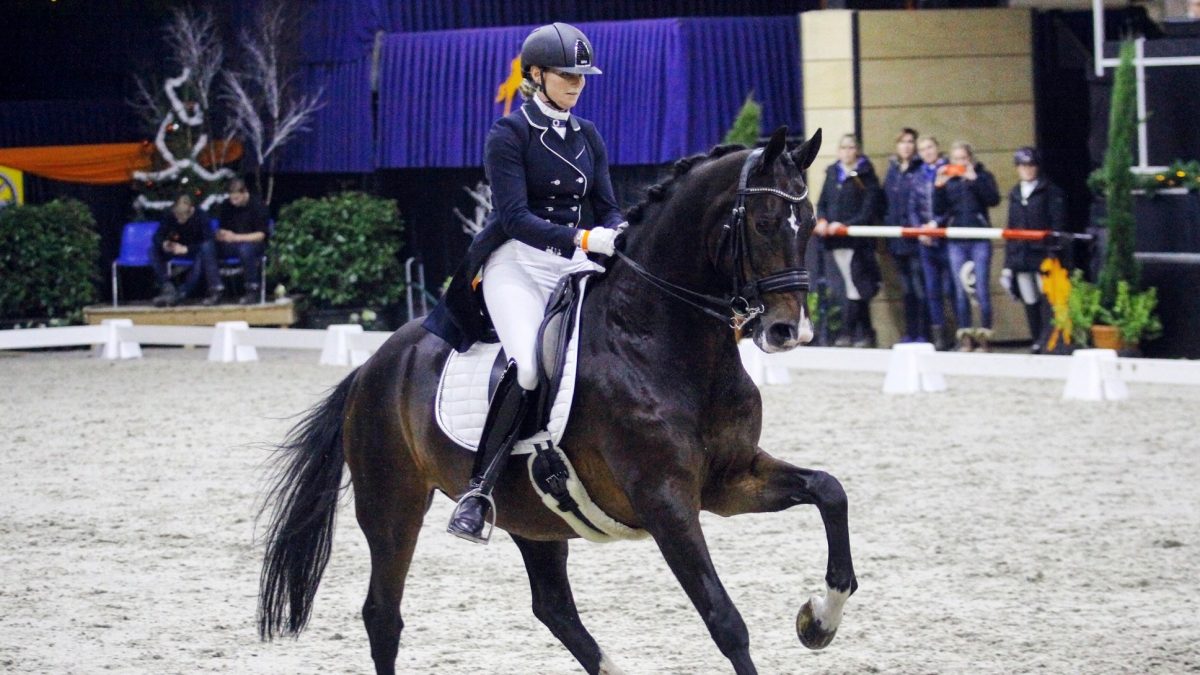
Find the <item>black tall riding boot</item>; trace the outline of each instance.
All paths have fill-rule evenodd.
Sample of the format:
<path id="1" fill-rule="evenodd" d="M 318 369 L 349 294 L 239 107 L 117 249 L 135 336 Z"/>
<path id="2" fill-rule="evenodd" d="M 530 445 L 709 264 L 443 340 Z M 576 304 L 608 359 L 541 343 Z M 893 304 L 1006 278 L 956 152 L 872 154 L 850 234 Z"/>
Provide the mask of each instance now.
<path id="1" fill-rule="evenodd" d="M 447 531 L 461 538 L 477 543 L 489 543 L 491 528 L 486 529 L 489 514 L 495 510 L 491 494 L 514 445 L 520 438 L 522 422 L 534 399 L 534 391 L 525 390 L 516 382 L 516 363 L 512 362 L 502 378 L 491 401 L 479 444 L 468 490 L 459 501 L 451 517 Z"/>
<path id="2" fill-rule="evenodd" d="M 1042 303 L 1031 304 L 1023 304 L 1032 339 L 1032 346 L 1031 350 L 1035 353 L 1040 353 L 1043 341 L 1043 333 L 1044 327 Z"/>
<path id="3" fill-rule="evenodd" d="M 852 346 L 858 348 L 872 348 L 876 347 L 876 335 L 871 320 L 868 300 L 857 300 L 850 303 L 858 307 L 854 313 L 857 319 L 857 325 L 855 328 Z"/>

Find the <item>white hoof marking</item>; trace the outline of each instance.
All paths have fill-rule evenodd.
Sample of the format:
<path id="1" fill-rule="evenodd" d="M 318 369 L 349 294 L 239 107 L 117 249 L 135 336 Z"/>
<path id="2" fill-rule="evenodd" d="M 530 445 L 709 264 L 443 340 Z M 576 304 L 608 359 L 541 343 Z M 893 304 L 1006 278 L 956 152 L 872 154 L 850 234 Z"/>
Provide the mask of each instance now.
<path id="1" fill-rule="evenodd" d="M 624 675 L 624 671 L 619 668 L 608 659 L 607 655 L 602 652 L 601 655 L 601 660 L 599 664 L 599 671 L 600 675 Z"/>
<path id="2" fill-rule="evenodd" d="M 840 591 L 828 586 L 824 597 L 813 596 L 810 600 L 812 604 L 814 618 L 820 625 L 822 629 L 827 632 L 834 630 L 839 626 L 842 615 L 844 605 L 850 594 L 849 590 Z"/>

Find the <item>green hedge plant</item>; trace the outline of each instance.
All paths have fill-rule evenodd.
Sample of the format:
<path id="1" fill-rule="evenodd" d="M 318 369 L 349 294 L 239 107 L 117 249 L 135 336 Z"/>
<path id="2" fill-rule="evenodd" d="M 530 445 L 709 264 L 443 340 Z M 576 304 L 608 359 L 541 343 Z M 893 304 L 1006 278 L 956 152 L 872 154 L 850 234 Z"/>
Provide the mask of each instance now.
<path id="1" fill-rule="evenodd" d="M 60 199 L 41 205 L 14 205 L 0 210 L 0 317 L 8 319 L 47 319 L 50 325 L 77 322 L 81 319 L 83 307 L 96 301 L 100 252 L 95 220 L 86 205 L 75 199 Z"/>
<path id="2" fill-rule="evenodd" d="M 1151 340 L 1162 334 L 1162 323 L 1154 313 L 1157 303 L 1156 289 L 1152 287 L 1140 292 L 1133 292 L 1129 283 L 1123 280 L 1118 283 L 1116 298 L 1111 309 L 1101 307 L 1099 319 L 1104 323 L 1116 327 L 1119 331 L 1123 342 L 1130 345 L 1138 343 L 1143 340 Z"/>
<path id="3" fill-rule="evenodd" d="M 1101 318 L 1102 308 L 1100 287 L 1085 280 L 1081 270 L 1077 269 L 1071 273 L 1070 288 L 1065 312 L 1056 310 L 1052 320 L 1053 325 L 1069 337 L 1070 344 L 1076 347 L 1085 348 L 1089 346 L 1091 337 L 1090 328 Z"/>
<path id="4" fill-rule="evenodd" d="M 404 291 L 402 266 L 398 256 L 403 242 L 403 227 L 395 201 L 356 192 L 344 192 L 319 199 L 303 198 L 285 206 L 281 211 L 271 243 L 269 256 L 272 272 L 290 293 L 304 294 L 310 307 L 330 309 L 341 308 L 382 308 L 397 301 Z"/>

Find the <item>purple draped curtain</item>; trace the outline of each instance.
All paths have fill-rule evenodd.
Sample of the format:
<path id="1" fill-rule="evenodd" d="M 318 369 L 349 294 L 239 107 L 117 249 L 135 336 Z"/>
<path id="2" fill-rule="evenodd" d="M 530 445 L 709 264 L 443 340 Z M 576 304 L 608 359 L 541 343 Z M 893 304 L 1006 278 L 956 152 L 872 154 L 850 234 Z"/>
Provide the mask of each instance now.
<path id="1" fill-rule="evenodd" d="M 715 19 L 673 19 L 580 24 L 597 48 L 597 64 L 606 74 L 590 78 L 577 114 L 595 122 L 607 142 L 612 164 L 655 164 L 707 149 L 721 140 L 749 91 L 764 105 L 764 131 L 780 124 L 802 129 L 798 23 L 795 16 Z M 504 108 L 493 100 L 531 26 L 504 28 L 393 34 L 384 37 L 380 62 L 378 136 L 376 162 L 379 168 L 479 166 L 486 132 Z"/>
<path id="2" fill-rule="evenodd" d="M 373 153 L 374 133 L 371 107 L 370 58 L 368 54 L 349 62 L 303 64 L 300 69 L 300 89 L 311 94 L 321 90 L 324 106 L 316 112 L 307 132 L 301 133 L 281 151 L 279 170 L 286 172 L 311 172 L 352 173 L 369 172 L 374 169 Z"/>

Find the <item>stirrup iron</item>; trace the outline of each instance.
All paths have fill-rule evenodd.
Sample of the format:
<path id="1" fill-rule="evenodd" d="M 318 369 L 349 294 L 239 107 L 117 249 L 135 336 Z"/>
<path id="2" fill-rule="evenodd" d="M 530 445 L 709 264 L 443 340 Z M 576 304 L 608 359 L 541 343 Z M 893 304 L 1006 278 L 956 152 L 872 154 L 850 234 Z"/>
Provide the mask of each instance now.
<path id="1" fill-rule="evenodd" d="M 481 488 L 477 487 L 471 489 L 460 498 L 452 515 L 446 531 L 451 534 L 467 541 L 486 545 L 490 543 L 490 538 L 495 528 L 497 512 L 495 501 L 489 492 L 484 492 Z M 455 529 L 453 525 L 458 506 L 464 503 L 467 499 L 474 497 L 482 498 L 488 505 L 484 519 L 484 528 L 478 537 L 468 532 Z"/>

